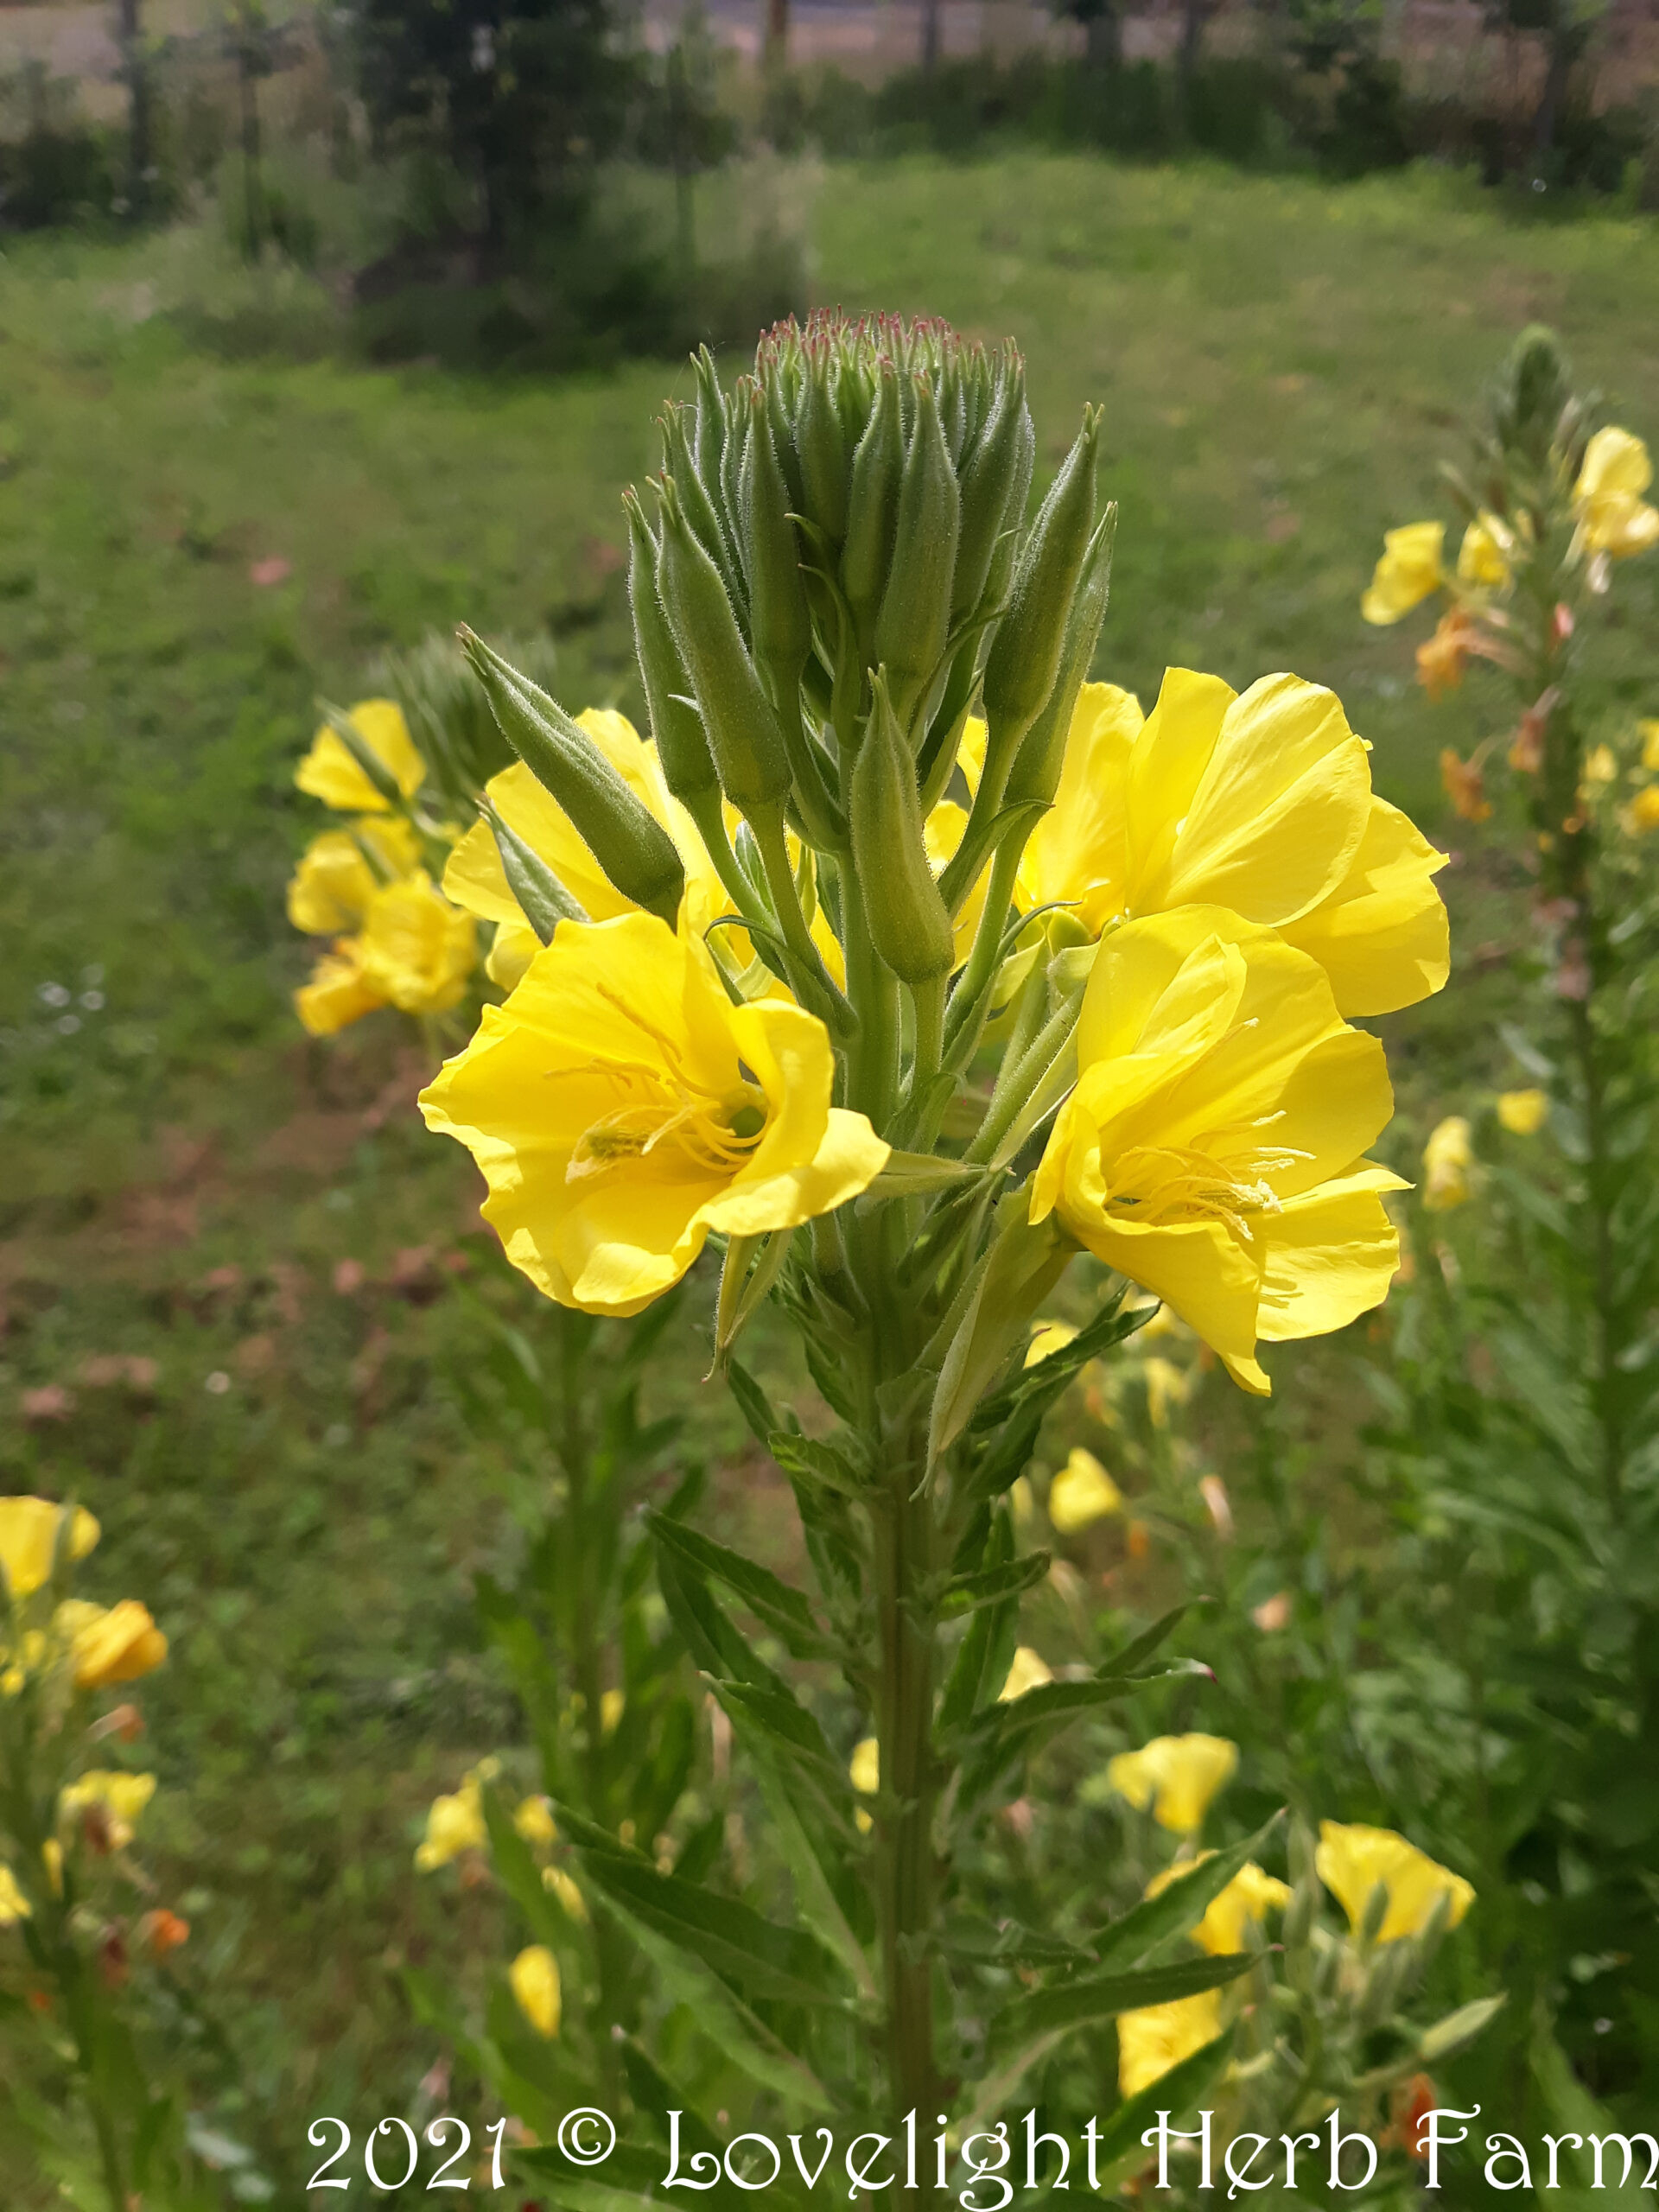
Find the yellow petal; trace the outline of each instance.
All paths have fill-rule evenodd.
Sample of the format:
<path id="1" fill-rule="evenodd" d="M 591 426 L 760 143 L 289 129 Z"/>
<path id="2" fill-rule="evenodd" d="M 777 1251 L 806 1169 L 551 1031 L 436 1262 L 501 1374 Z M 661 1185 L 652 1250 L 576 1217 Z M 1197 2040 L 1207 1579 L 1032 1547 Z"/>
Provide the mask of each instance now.
<path id="1" fill-rule="evenodd" d="M 1052 1526 L 1061 1535 L 1074 1535 L 1101 1519 L 1122 1511 L 1122 1494 L 1096 1456 L 1079 1446 L 1071 1449 L 1065 1465 L 1053 1478 L 1048 1493 L 1047 1511 Z"/>
<path id="2" fill-rule="evenodd" d="M 1212 1989 L 1195 1996 L 1122 2014 L 1117 2020 L 1120 2094 L 1127 2100 L 1150 2088 L 1179 2064 L 1216 2039 L 1222 2031 L 1221 1991 Z"/>
<path id="3" fill-rule="evenodd" d="M 1402 812 L 1373 796 L 1363 838 L 1341 880 L 1305 914 L 1281 928 L 1287 941 L 1318 959 L 1330 977 L 1337 1006 L 1344 1016 L 1370 1016 L 1398 1010 L 1441 989 L 1449 976 L 1449 925 L 1445 905 L 1432 880 L 1448 857 L 1433 848 Z"/>
<path id="4" fill-rule="evenodd" d="M 1363 1925 L 1374 1889 L 1381 1883 L 1389 1899 L 1376 1940 L 1389 1942 L 1421 1932 L 1443 1894 L 1449 1901 L 1448 1923 L 1455 1928 L 1465 1916 L 1476 1894 L 1469 1882 L 1433 1861 L 1395 1832 L 1360 1825 L 1322 1821 L 1315 1862 L 1319 1876 L 1341 1903 L 1356 1933 Z"/>
<path id="5" fill-rule="evenodd" d="M 486 975 L 499 988 L 509 992 L 518 983 L 540 946 L 540 941 L 532 927 L 521 919 L 502 920 L 496 925 L 491 949 L 485 963 Z"/>
<path id="6" fill-rule="evenodd" d="M 371 900 L 359 943 L 363 983 L 382 1001 L 410 1014 L 435 1014 L 448 1010 L 461 1000 L 476 959 L 476 931 L 472 917 L 450 904 L 432 885 L 423 871 L 378 890 Z"/>
<path id="7" fill-rule="evenodd" d="M 849 1777 L 855 1790 L 864 1795 L 875 1795 L 880 1789 L 880 1754 L 878 1739 L 872 1736 L 861 1740 L 855 1749 L 849 1768 Z"/>
<path id="8" fill-rule="evenodd" d="M 1375 625 L 1394 624 L 1443 585 L 1444 524 L 1423 521 L 1385 532 L 1383 554 L 1377 563 L 1370 586 L 1361 601 L 1363 618 Z"/>
<path id="9" fill-rule="evenodd" d="M 16 1880 L 9 1866 L 0 1861 L 0 1929 L 32 1916 L 32 1908 Z"/>
<path id="10" fill-rule="evenodd" d="M 297 788 L 338 811 L 373 814 L 390 811 L 387 801 L 371 782 L 345 743 L 327 723 L 321 726 L 294 779 Z M 401 709 L 391 700 L 373 699 L 358 702 L 347 710 L 347 716 L 365 744 L 385 765 L 405 798 L 411 798 L 424 780 L 425 766 L 410 736 Z"/>
<path id="11" fill-rule="evenodd" d="M 1020 1646 L 1016 1649 L 1006 1679 L 999 1694 L 999 1702 L 1012 1702 L 1035 1688 L 1046 1685 L 1053 1680 L 1052 1671 L 1036 1651 L 1030 1647 Z"/>
<path id="12" fill-rule="evenodd" d="M 48 1581 L 67 1508 L 34 1496 L 0 1497 L 0 1560 L 12 1599 L 20 1600 L 32 1595 Z M 79 1562 L 96 1546 L 101 1532 L 98 1521 L 83 1508 L 76 1508 L 63 1555 L 69 1563 Z"/>
<path id="13" fill-rule="evenodd" d="M 73 1637 L 70 1656 L 76 1688 L 88 1690 L 119 1685 L 140 1678 L 165 1662 L 168 1647 L 166 1637 L 157 1629 L 147 1608 L 137 1600 L 127 1599 L 81 1626 Z"/>
<path id="14" fill-rule="evenodd" d="M 1179 1834 L 1194 1834 L 1200 1827 L 1211 1803 L 1236 1770 L 1237 1746 L 1230 1741 L 1198 1732 L 1177 1737 L 1160 1737 L 1135 1751 L 1116 1755 L 1108 1763 L 1108 1785 L 1138 1810 L 1150 1809 L 1160 1824 Z"/>
<path id="15" fill-rule="evenodd" d="M 1380 1192 L 1406 1187 L 1402 1179 L 1379 1167 L 1363 1164 L 1352 1173 L 1287 1200 L 1281 1211 L 1262 1224 L 1266 1252 L 1257 1323 L 1259 1338 L 1271 1343 L 1332 1332 L 1382 1302 L 1399 1265 L 1398 1234 L 1382 1202 Z"/>
<path id="16" fill-rule="evenodd" d="M 365 976 L 360 938 L 342 938 L 317 963 L 309 982 L 295 993 L 296 1009 L 305 1029 L 314 1036 L 332 1035 L 388 1002 Z"/>
<path id="17" fill-rule="evenodd" d="M 1548 1094 L 1541 1089 L 1533 1088 L 1502 1093 L 1497 1099 L 1497 1111 L 1501 1126 L 1512 1134 L 1529 1136 L 1536 1134 L 1547 1117 L 1549 1105 Z"/>
<path id="18" fill-rule="evenodd" d="M 514 1958 L 509 1969 L 509 1981 L 515 1999 L 525 2019 L 538 2036 L 548 2041 L 558 2036 L 562 2012 L 562 1990 L 559 1967 L 554 1955 L 545 1946 L 537 1945 L 524 1948 Z"/>

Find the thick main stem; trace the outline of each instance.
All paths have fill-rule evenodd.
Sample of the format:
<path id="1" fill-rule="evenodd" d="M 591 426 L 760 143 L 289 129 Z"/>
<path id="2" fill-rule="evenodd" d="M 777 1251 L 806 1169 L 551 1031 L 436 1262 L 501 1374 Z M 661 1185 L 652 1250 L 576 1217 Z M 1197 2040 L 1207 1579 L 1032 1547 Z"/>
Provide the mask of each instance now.
<path id="1" fill-rule="evenodd" d="M 934 1632 L 925 1595 L 931 1571 L 932 1517 L 929 1500 L 914 1495 L 916 1468 L 903 1459 L 889 1471 L 887 1490 L 875 1510 L 875 1560 L 880 1660 L 877 1726 L 884 1809 L 877 1834 L 877 1878 L 888 2082 L 895 2120 L 914 2109 L 919 2126 L 927 2126 L 938 2094 L 934 2046 L 933 1970 L 930 1948 L 935 1874 L 932 1833 L 936 1787 L 931 1744 Z"/>

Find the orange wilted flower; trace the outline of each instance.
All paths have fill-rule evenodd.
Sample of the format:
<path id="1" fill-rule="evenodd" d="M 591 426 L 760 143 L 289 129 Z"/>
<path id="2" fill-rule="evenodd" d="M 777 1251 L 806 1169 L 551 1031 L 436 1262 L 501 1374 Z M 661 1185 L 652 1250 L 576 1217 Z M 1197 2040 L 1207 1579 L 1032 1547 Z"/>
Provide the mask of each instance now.
<path id="1" fill-rule="evenodd" d="M 1457 814 L 1464 819 L 1477 823 L 1489 819 L 1494 809 L 1485 795 L 1483 770 L 1478 758 L 1465 762 L 1454 748 L 1446 747 L 1440 752 L 1440 763 L 1443 786 Z"/>
<path id="2" fill-rule="evenodd" d="M 1441 618 L 1431 637 L 1415 650 L 1419 679 L 1431 699 L 1438 699 L 1461 685 L 1465 658 L 1479 649 L 1478 624 L 1463 607 L 1453 606 Z"/>
<path id="3" fill-rule="evenodd" d="M 159 1961 L 188 1942 L 190 1933 L 190 1923 L 166 1909 L 158 1909 L 145 1914 L 138 1923 L 139 1938 L 151 1955 Z"/>

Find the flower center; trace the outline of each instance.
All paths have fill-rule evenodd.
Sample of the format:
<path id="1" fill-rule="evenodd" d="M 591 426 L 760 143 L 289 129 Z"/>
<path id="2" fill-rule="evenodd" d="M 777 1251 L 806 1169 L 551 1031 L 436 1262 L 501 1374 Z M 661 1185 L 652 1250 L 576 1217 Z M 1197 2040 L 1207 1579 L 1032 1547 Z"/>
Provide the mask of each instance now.
<path id="1" fill-rule="evenodd" d="M 1253 1143 L 1237 1150 L 1226 1141 L 1236 1133 L 1221 1132 L 1208 1141 L 1226 1145 L 1224 1154 L 1195 1147 L 1135 1146 L 1118 1156 L 1107 1178 L 1105 1208 L 1123 1218 L 1164 1228 L 1208 1220 L 1220 1221 L 1240 1243 L 1254 1242 L 1253 1217 L 1280 1212 L 1282 1204 L 1269 1179 L 1307 1156 L 1289 1149 L 1272 1150 Z"/>
<path id="2" fill-rule="evenodd" d="M 682 1172 L 697 1178 L 714 1174 L 729 1179 L 742 1168 L 764 1135 L 770 1115 L 765 1091 L 740 1061 L 736 1083 L 716 1091 L 690 1071 L 677 1043 L 601 983 L 599 993 L 655 1048 L 655 1055 L 636 1058 L 606 1054 L 573 1069 L 552 1071 L 562 1076 L 603 1073 L 624 1092 L 621 1103 L 588 1125 L 576 1142 L 565 1172 L 567 1183 L 586 1180 L 656 1154 L 669 1155 Z"/>

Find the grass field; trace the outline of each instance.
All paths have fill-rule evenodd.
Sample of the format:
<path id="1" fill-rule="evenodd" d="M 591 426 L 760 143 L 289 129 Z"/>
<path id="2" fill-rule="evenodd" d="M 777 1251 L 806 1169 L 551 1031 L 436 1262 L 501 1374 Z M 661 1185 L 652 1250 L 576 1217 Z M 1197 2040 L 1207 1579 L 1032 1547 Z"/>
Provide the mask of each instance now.
<path id="1" fill-rule="evenodd" d="M 444 1377 L 505 1288 L 471 1243 L 471 1170 L 412 1125 L 409 1045 L 374 1022 L 326 1051 L 301 1040 L 286 1001 L 309 956 L 283 921 L 281 887 L 310 820 L 289 779 L 320 695 L 351 700 L 374 652 L 452 623 L 555 636 L 567 702 L 632 704 L 618 492 L 652 465 L 652 409 L 688 372 L 652 364 L 565 384 L 472 382 L 210 349 L 191 308 L 212 250 L 179 234 L 121 247 L 43 238 L 7 250 L 0 456 L 0 1484 L 79 1491 L 107 1524 L 99 1590 L 143 1590 L 175 1640 L 175 1660 L 149 1700 L 161 1773 L 160 1859 L 199 1929 L 197 1964 L 291 2153 L 311 2112 L 396 2108 L 433 2053 L 408 2023 L 393 1970 L 408 1957 L 454 1962 L 482 1927 L 445 1920 L 408 1871 L 420 1807 L 509 1721 L 470 1624 L 469 1576 L 510 1538 L 514 1471 L 465 1436 Z M 1464 696 L 1432 708 L 1406 682 L 1402 640 L 1363 628 L 1356 604 L 1382 528 L 1436 505 L 1434 467 L 1500 353 L 1529 318 L 1554 321 L 1618 421 L 1659 433 L 1659 233 L 1614 219 L 1520 225 L 1453 180 L 1419 175 L 1347 188 L 1027 156 L 969 167 L 917 163 L 785 177 L 809 240 L 817 300 L 928 312 L 1025 346 L 1044 470 L 1063 453 L 1085 398 L 1107 406 L 1105 481 L 1122 509 L 1102 671 L 1150 694 L 1169 661 L 1215 668 L 1238 684 L 1279 666 L 1334 684 L 1374 747 L 1377 785 L 1455 843 L 1437 790 L 1436 753 L 1483 734 Z M 1459 1075 L 1502 1070 L 1478 986 L 1395 1024 L 1405 1147 Z M 1483 861 L 1476 840 L 1446 878 L 1461 966 L 1479 974 L 1515 926 L 1521 885 Z M 1645 712 L 1638 651 L 1658 612 L 1651 567 L 1624 589 L 1601 706 Z M 293 286 L 265 302 L 274 323 L 327 314 Z M 155 1360 L 154 1380 L 99 1381 L 107 1355 Z M 696 1415 L 709 1449 L 734 1445 L 721 1406 Z"/>

